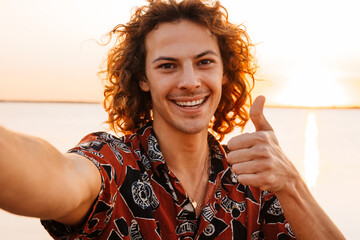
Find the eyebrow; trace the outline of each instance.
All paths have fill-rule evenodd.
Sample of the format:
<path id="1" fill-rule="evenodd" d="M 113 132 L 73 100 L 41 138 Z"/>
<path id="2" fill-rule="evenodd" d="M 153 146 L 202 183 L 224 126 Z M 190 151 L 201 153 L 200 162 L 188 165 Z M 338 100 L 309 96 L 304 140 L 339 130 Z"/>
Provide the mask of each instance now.
<path id="1" fill-rule="evenodd" d="M 209 54 L 212 55 L 218 56 L 218 55 L 215 51 L 211 50 L 207 50 L 195 56 L 195 59 L 197 59 Z"/>
<path id="2" fill-rule="evenodd" d="M 217 56 L 219 55 L 214 51 L 212 50 L 207 50 L 195 56 L 194 59 L 197 59 L 202 57 L 208 54 L 214 55 Z M 175 58 L 163 56 L 161 56 L 152 61 L 152 63 L 156 63 L 155 62 L 163 60 L 168 61 L 176 61 L 177 59 Z"/>

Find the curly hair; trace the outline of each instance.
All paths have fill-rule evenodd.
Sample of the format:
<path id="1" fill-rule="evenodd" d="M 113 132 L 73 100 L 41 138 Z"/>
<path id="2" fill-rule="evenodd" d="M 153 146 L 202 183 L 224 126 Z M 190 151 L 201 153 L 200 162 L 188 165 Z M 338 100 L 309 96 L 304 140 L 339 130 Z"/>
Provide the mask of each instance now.
<path id="1" fill-rule="evenodd" d="M 145 60 L 146 56 L 145 41 L 146 35 L 163 22 L 172 22 L 182 19 L 186 19 L 206 26 L 217 39 L 220 49 L 224 72 L 228 80 L 223 86 L 221 100 L 214 115 L 209 124 L 209 128 L 220 142 L 236 125 L 243 129 L 249 117 L 246 107 L 251 101 L 250 92 L 254 83 L 254 77 L 256 66 L 251 50 L 253 46 L 243 25 L 234 25 L 228 21 L 228 12 L 218 1 L 188 0 L 179 1 L 173 0 L 148 0 L 148 5 L 136 8 L 127 24 L 118 24 L 107 36 L 109 37 L 107 45 L 115 35 L 115 43 L 108 53 L 106 69 L 99 72 L 105 81 L 104 100 L 104 107 L 108 114 L 108 123 L 112 131 L 124 133 L 130 133 L 152 120 L 152 106 L 150 93 L 142 91 L 139 86 L 139 82 L 145 77 Z"/>

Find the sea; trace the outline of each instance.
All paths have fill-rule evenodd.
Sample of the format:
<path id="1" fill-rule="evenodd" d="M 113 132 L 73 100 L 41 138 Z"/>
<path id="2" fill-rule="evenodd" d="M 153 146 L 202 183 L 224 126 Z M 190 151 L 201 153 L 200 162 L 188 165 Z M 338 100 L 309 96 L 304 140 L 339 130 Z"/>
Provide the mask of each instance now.
<path id="1" fill-rule="evenodd" d="M 277 136 L 283 151 L 294 164 L 306 182 L 317 201 L 343 233 L 347 239 L 359 239 L 358 229 L 360 212 L 360 165 L 360 109 L 343 109 L 281 108 L 267 107 L 264 111 Z M 105 123 L 107 116 L 100 103 L 45 103 L 23 102 L 0 102 L 0 125 L 14 131 L 32 135 L 45 139 L 62 152 L 74 146 L 88 133 L 99 131 L 109 131 Z M 38 219 L 11 214 L 0 209 L 0 240 L 47 240 L 52 239 L 43 228 Z M 232 137 L 243 133 L 238 129 L 236 129 L 224 139 L 224 144 Z M 250 122 L 243 132 L 251 132 L 255 130 Z"/>

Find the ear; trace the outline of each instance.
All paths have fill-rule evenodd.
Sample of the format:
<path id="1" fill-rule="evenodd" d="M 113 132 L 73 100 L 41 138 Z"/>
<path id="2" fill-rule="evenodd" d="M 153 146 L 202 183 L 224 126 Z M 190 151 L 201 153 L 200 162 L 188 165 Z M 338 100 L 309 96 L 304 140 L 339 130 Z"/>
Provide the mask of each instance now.
<path id="1" fill-rule="evenodd" d="M 226 84 L 228 81 L 228 79 L 227 74 L 224 74 L 222 78 L 222 85 Z"/>
<path id="2" fill-rule="evenodd" d="M 148 79 L 147 81 L 146 77 L 143 77 L 143 79 L 139 81 L 139 87 L 145 92 L 146 92 L 150 91 L 150 87 L 148 83 Z"/>

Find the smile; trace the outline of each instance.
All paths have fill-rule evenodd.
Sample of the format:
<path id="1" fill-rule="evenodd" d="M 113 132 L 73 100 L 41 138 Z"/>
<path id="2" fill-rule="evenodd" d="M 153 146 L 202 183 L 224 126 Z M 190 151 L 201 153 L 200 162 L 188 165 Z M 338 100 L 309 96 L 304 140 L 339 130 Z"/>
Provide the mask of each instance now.
<path id="1" fill-rule="evenodd" d="M 199 106 L 205 102 L 206 98 L 204 98 L 202 99 L 190 101 L 174 101 L 176 105 L 187 108 L 195 108 Z"/>

